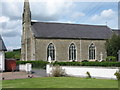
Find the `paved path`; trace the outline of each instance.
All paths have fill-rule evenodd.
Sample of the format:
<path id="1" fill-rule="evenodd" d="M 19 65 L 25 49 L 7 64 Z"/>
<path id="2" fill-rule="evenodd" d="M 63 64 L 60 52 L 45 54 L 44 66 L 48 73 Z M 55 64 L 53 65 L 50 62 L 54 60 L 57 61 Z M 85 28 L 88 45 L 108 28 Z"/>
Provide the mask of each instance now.
<path id="1" fill-rule="evenodd" d="M 29 74 L 25 72 L 2 72 L 4 73 L 0 73 L 0 80 L 6 80 L 17 79 L 21 79 L 35 77 L 41 77 L 33 74 Z"/>
<path id="2" fill-rule="evenodd" d="M 46 74 L 46 70 L 44 69 L 32 69 L 33 74 L 41 77 L 46 77 L 47 75 Z"/>
<path id="3" fill-rule="evenodd" d="M 0 80 L 5 80 L 18 79 L 30 78 L 33 77 L 31 78 L 36 77 L 46 77 L 47 76 L 46 73 L 45 69 L 32 69 L 32 74 L 29 74 L 25 72 L 19 72 L 21 71 L 13 72 L 6 72 L 0 73 Z"/>

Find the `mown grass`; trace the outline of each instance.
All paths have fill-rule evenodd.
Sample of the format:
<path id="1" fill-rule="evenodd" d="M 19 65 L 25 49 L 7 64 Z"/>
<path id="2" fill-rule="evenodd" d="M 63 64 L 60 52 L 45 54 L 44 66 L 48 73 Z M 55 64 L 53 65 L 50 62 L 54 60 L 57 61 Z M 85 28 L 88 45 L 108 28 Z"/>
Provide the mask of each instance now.
<path id="1" fill-rule="evenodd" d="M 6 88 L 118 88 L 118 81 L 116 80 L 99 79 L 90 79 L 75 77 L 43 77 L 41 78 L 37 78 L 25 79 L 9 80 L 5 80 L 2 82 L 3 86 L 1 87 Z"/>

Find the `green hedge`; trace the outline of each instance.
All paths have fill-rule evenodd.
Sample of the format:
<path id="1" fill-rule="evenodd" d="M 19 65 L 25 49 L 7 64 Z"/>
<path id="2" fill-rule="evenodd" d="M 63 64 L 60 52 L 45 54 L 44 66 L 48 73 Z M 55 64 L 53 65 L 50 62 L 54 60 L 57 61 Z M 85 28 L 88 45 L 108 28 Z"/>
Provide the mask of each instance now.
<path id="1" fill-rule="evenodd" d="M 51 64 L 55 65 L 66 66 L 96 66 L 109 67 L 120 67 L 120 62 L 55 62 Z M 17 64 L 20 64 L 31 63 L 33 68 L 46 68 L 46 64 L 48 64 L 48 62 L 46 61 L 17 61 Z"/>
<path id="2" fill-rule="evenodd" d="M 48 62 L 46 61 L 17 61 L 17 65 L 22 64 L 31 63 L 33 68 L 41 68 L 45 69 L 46 68 L 46 64 L 48 64 Z"/>
<path id="3" fill-rule="evenodd" d="M 108 56 L 106 59 L 106 61 L 111 61 L 116 62 L 117 60 L 117 58 L 113 56 Z"/>
<path id="4" fill-rule="evenodd" d="M 120 62 L 56 62 L 52 64 L 54 65 L 67 66 L 96 66 L 109 67 L 120 67 Z"/>

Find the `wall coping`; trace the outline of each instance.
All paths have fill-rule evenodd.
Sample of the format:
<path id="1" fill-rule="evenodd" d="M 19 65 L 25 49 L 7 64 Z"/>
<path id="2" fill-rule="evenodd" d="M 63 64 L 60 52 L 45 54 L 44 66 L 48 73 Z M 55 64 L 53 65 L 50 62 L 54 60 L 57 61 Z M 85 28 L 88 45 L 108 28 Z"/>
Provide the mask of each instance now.
<path id="1" fill-rule="evenodd" d="M 83 68 L 81 67 L 86 68 L 103 68 L 106 69 L 104 68 L 109 69 L 120 69 L 120 67 L 106 67 L 94 66 L 60 66 L 63 67 L 78 67 Z"/>

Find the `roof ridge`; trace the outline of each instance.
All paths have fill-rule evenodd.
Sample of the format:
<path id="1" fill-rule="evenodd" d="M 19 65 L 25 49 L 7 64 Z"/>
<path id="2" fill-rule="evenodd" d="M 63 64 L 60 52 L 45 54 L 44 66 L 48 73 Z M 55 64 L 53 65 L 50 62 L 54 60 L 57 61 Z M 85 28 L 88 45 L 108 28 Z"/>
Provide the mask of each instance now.
<path id="1" fill-rule="evenodd" d="M 31 23 L 41 23 L 50 24 L 61 24 L 74 25 L 78 25 L 89 26 L 102 27 L 109 27 L 105 25 L 95 25 L 85 24 L 81 24 L 69 23 L 65 23 L 53 22 L 40 22 L 36 21 L 36 22 L 35 21 L 31 21 Z"/>

